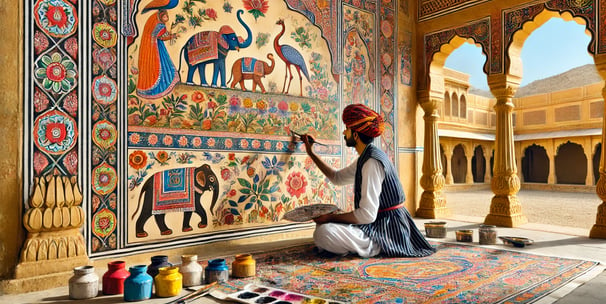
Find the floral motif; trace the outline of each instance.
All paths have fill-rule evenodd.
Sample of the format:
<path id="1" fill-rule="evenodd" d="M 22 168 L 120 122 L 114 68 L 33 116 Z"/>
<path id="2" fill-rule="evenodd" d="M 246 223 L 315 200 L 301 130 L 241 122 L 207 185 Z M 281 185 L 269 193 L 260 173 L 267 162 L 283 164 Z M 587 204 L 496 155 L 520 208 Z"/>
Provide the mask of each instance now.
<path id="1" fill-rule="evenodd" d="M 147 163 L 147 155 L 142 151 L 138 150 L 136 151 L 135 151 L 129 155 L 129 165 L 136 170 L 137 170 L 141 169 L 145 167 Z"/>
<path id="2" fill-rule="evenodd" d="M 94 234 L 102 238 L 104 238 L 108 236 L 115 230 L 116 226 L 116 217 L 114 213 L 110 210 L 105 208 L 97 212 L 93 217 L 92 222 Z"/>
<path id="3" fill-rule="evenodd" d="M 287 190 L 292 196 L 297 196 L 295 197 L 299 198 L 301 194 L 305 193 L 307 184 L 307 182 L 304 176 L 301 172 L 292 172 L 287 178 L 287 179 L 285 183 Z"/>
<path id="4" fill-rule="evenodd" d="M 52 91 L 56 93 L 67 92 L 75 86 L 77 74 L 74 62 L 67 56 L 63 56 L 60 52 L 55 52 L 49 56 L 50 55 L 44 55 L 36 62 L 35 75 L 39 80 L 42 80 L 42 86 L 45 90 Z"/>
<path id="5" fill-rule="evenodd" d="M 93 127 L 93 134 L 92 138 L 94 143 L 98 146 L 104 149 L 107 149 L 115 145 L 117 138 L 117 131 L 114 125 L 110 122 L 106 120 L 103 120 L 96 123 Z"/>
<path id="6" fill-rule="evenodd" d="M 35 153 L 34 151 L 34 157 L 33 162 L 34 170 L 36 173 L 36 175 L 40 176 L 42 171 L 48 167 L 49 163 L 49 162 L 46 156 L 42 153 L 36 151 Z"/>
<path id="7" fill-rule="evenodd" d="M 117 175 L 115 169 L 107 164 L 104 163 L 94 169 L 92 173 L 92 188 L 94 192 L 100 195 L 105 195 L 113 191 L 117 184 Z"/>
<path id="8" fill-rule="evenodd" d="M 70 3 L 60 0 L 39 0 L 36 4 L 33 10 L 35 12 L 34 16 L 38 27 L 44 31 L 47 35 L 58 38 L 66 37 L 76 32 L 78 20 L 75 11 L 75 7 Z"/>
<path id="9" fill-rule="evenodd" d="M 151 157 L 157 161 L 161 165 L 168 165 L 168 160 L 172 159 L 171 158 L 168 153 L 169 152 L 164 151 L 160 151 L 155 154 L 152 152 L 149 153 L 150 157 Z"/>
<path id="10" fill-rule="evenodd" d="M 103 48 L 101 49 L 97 49 L 93 51 L 93 59 L 94 63 L 98 64 L 104 71 L 108 69 L 115 63 L 116 59 L 116 55 L 114 49 Z"/>
<path id="11" fill-rule="evenodd" d="M 47 38 L 43 33 L 39 31 L 35 31 L 34 38 L 34 47 L 36 55 L 38 55 L 47 49 L 49 45 L 49 42 Z"/>
<path id="12" fill-rule="evenodd" d="M 70 115 L 74 117 L 77 115 L 78 107 L 78 100 L 77 95 L 75 91 L 71 91 L 63 100 L 63 109 L 65 109 Z"/>
<path id="13" fill-rule="evenodd" d="M 78 155 L 77 151 L 73 150 L 72 149 L 63 159 L 63 164 L 64 166 L 71 175 L 77 175 L 78 171 L 78 161 L 79 163 Z"/>
<path id="14" fill-rule="evenodd" d="M 67 39 L 64 44 L 64 48 L 69 54 L 73 59 L 77 59 L 78 51 L 78 42 L 77 38 L 73 37 L 72 37 L 68 39 Z"/>
<path id="15" fill-rule="evenodd" d="M 50 101 L 49 100 L 47 96 L 37 87 L 36 86 L 33 99 L 34 107 L 35 112 L 41 112 L 47 109 Z"/>
<path id="16" fill-rule="evenodd" d="M 53 110 L 42 115 L 37 118 L 34 124 L 34 142 L 39 149 L 47 153 L 59 155 L 64 153 L 69 150 L 75 145 L 77 137 L 77 130 L 75 120 L 64 113 L 56 110 Z"/>
<path id="17" fill-rule="evenodd" d="M 269 9 L 269 5 L 268 1 L 264 0 L 243 0 L 243 2 L 244 8 L 248 10 L 248 12 L 252 14 L 255 18 L 256 19 L 261 16 L 266 16 L 263 14 L 267 13 L 268 9 Z"/>
<path id="18" fill-rule="evenodd" d="M 101 76 L 97 77 L 93 80 L 93 98 L 98 102 L 104 105 L 108 105 L 116 101 L 118 90 L 115 81 L 108 77 L 104 75 Z"/>
<path id="19" fill-rule="evenodd" d="M 115 46 L 117 41 L 117 34 L 115 29 L 109 24 L 104 22 L 99 22 L 101 23 L 96 23 L 93 27 L 93 38 L 96 43 L 105 48 L 110 48 Z"/>

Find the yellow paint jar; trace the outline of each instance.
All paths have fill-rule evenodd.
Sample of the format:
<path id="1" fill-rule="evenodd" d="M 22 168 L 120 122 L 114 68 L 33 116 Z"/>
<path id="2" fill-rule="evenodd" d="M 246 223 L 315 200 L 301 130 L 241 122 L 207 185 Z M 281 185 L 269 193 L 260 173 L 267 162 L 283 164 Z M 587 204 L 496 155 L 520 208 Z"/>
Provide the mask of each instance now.
<path id="1" fill-rule="evenodd" d="M 181 291 L 182 287 L 182 275 L 179 271 L 179 267 L 175 266 L 171 266 L 169 267 L 165 267 L 159 268 L 159 273 L 154 279 L 156 294 L 157 297 L 171 297 L 179 295 Z"/>
<path id="2" fill-rule="evenodd" d="M 248 254 L 235 255 L 235 259 L 232 264 L 232 276 L 241 278 L 255 276 L 256 274 L 256 261 L 252 257 L 252 255 Z"/>

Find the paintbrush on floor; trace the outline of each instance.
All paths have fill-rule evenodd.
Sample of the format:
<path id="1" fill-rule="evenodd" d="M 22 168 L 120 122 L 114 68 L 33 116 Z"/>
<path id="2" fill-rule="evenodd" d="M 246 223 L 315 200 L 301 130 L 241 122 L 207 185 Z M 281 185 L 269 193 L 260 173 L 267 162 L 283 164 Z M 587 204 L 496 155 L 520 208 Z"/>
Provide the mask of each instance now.
<path id="1" fill-rule="evenodd" d="M 290 129 L 291 135 L 297 137 L 300 141 L 303 135 L 291 130 Z M 327 144 L 320 143 L 316 141 L 311 137 L 309 137 L 311 143 L 316 144 L 323 146 L 329 147 L 328 146 Z"/>
<path id="2" fill-rule="evenodd" d="M 206 285 L 200 288 L 189 294 L 173 300 L 169 302 L 165 303 L 168 304 L 185 304 L 186 302 L 190 302 L 208 294 L 217 283 L 218 282 L 213 282 L 211 283 Z M 187 290 L 191 290 L 189 287 Z"/>

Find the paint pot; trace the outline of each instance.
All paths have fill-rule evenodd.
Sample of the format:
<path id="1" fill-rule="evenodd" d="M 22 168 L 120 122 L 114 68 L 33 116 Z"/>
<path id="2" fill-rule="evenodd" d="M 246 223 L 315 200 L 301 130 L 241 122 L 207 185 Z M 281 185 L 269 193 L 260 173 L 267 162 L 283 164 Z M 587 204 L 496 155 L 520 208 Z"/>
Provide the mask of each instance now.
<path id="1" fill-rule="evenodd" d="M 146 300 L 151 298 L 152 295 L 153 279 L 147 272 L 147 265 L 137 265 L 129 268 L 130 276 L 125 279 L 124 284 L 124 300 L 129 302 Z"/>
<path id="2" fill-rule="evenodd" d="M 168 262 L 168 256 L 164 255 L 160 255 L 156 256 L 152 256 L 151 259 L 151 264 L 147 267 L 147 272 L 153 279 L 159 272 L 158 268 L 172 266 L 172 264 Z"/>
<path id="3" fill-rule="evenodd" d="M 251 277 L 256 275 L 256 261 L 252 257 L 252 255 L 248 254 L 235 255 L 235 259 L 232 264 L 232 276 L 235 277 L 242 278 L 247 277 Z"/>
<path id="4" fill-rule="evenodd" d="M 181 255 L 182 263 L 179 268 L 179 272 L 183 275 L 183 286 L 186 287 L 197 286 L 202 284 L 203 268 L 197 261 L 199 257 L 196 255 Z"/>
<path id="5" fill-rule="evenodd" d="M 479 244 L 484 245 L 491 245 L 496 244 L 497 234 L 496 229 L 495 231 L 496 226 L 492 225 L 480 225 L 479 230 Z"/>
<path id="6" fill-rule="evenodd" d="M 171 297 L 179 295 L 182 289 L 182 284 L 183 278 L 181 273 L 179 273 L 179 267 L 176 266 L 160 267 L 159 269 L 159 273 L 154 279 L 156 293 L 155 293 L 157 297 Z"/>
<path id="7" fill-rule="evenodd" d="M 445 229 L 446 222 L 429 222 L 424 224 L 425 229 L 426 233 L 426 236 L 430 238 L 445 238 L 446 234 L 446 227 Z"/>
<path id="8" fill-rule="evenodd" d="M 457 230 L 456 233 L 456 241 L 461 242 L 473 242 L 473 230 Z"/>
<path id="9" fill-rule="evenodd" d="M 130 276 L 130 272 L 125 269 L 126 263 L 123 261 L 114 261 L 109 263 L 108 264 L 108 271 L 103 275 L 102 280 L 102 286 L 103 294 L 108 295 L 122 294 L 124 291 L 124 282 L 126 278 Z"/>
<path id="10" fill-rule="evenodd" d="M 207 285 L 214 282 L 222 283 L 227 281 L 229 276 L 229 271 L 225 259 L 214 259 L 208 261 L 208 265 L 205 269 L 205 281 Z"/>
<path id="11" fill-rule="evenodd" d="M 98 295 L 99 287 L 99 278 L 95 271 L 94 266 L 81 266 L 73 269 L 74 274 L 69 280 L 69 297 L 72 299 L 87 299 L 96 297 Z"/>

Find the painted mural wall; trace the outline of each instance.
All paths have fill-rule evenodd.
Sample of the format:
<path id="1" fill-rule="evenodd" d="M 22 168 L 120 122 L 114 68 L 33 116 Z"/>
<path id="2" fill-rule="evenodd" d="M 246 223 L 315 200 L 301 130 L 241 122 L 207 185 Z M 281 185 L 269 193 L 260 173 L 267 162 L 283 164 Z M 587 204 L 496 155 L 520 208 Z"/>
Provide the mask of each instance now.
<path id="1" fill-rule="evenodd" d="M 26 44 L 34 59 L 29 63 L 34 77 L 25 86 L 34 103 L 28 105 L 33 143 L 28 152 L 32 161 L 27 170 L 26 179 L 53 174 L 76 176 L 82 181 L 86 216 L 85 238 L 91 257 L 195 241 L 203 242 L 304 228 L 308 225 L 282 221 L 284 213 L 298 206 L 316 203 L 336 204 L 343 210 L 351 210 L 349 190 L 333 187 L 313 164 L 290 131 L 312 134 L 322 145 L 315 150 L 332 165 L 339 167 L 355 158 L 355 152 L 344 147 L 342 141 L 341 108 L 350 103 L 365 103 L 380 111 L 387 121 L 386 131 L 378 143 L 395 161 L 394 104 L 396 73 L 396 1 L 302 1 L 226 0 L 222 1 L 172 0 L 100 0 L 84 3 L 73 0 L 37 0 L 30 5 L 34 22 L 28 30 L 33 38 Z"/>

